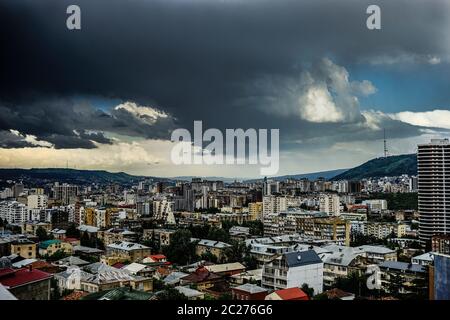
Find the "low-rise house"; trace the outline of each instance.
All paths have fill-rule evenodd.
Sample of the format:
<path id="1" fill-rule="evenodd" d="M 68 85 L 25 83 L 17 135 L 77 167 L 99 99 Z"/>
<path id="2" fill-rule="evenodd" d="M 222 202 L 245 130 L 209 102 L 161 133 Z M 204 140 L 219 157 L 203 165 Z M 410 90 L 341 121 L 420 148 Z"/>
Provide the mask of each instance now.
<path id="1" fill-rule="evenodd" d="M 323 248 L 329 251 L 321 256 L 324 263 L 323 278 L 324 286 L 328 288 L 332 288 L 338 278 L 345 278 L 353 272 L 361 273 L 366 263 L 366 254 L 363 250 L 356 248 L 344 246 L 329 245 L 324 247 Z"/>
<path id="2" fill-rule="evenodd" d="M 254 284 L 252 284 L 247 283 L 242 285 L 232 288 L 232 298 L 235 300 L 264 300 L 267 294 L 268 294 L 268 290 Z"/>
<path id="3" fill-rule="evenodd" d="M 324 264 L 318 254 L 313 250 L 308 250 L 306 251 L 286 253 L 265 264 L 264 265 L 262 279 L 262 287 L 273 290 L 297 287 L 301 287 L 303 284 L 307 284 L 310 288 L 314 289 L 314 293 L 317 294 L 321 293 L 323 289 L 323 278 Z"/>
<path id="4" fill-rule="evenodd" d="M 214 287 L 218 283 L 223 282 L 223 278 L 220 276 L 209 271 L 204 267 L 200 267 L 190 274 L 182 278 L 181 277 L 180 285 L 192 284 L 196 286 L 200 290 L 208 289 Z"/>
<path id="5" fill-rule="evenodd" d="M 53 235 L 54 239 L 62 240 L 66 238 L 66 230 L 62 229 L 59 229 L 57 228 L 50 231 L 52 232 L 49 232 Z"/>
<path id="6" fill-rule="evenodd" d="M 155 268 L 143 264 L 137 263 L 132 263 L 128 265 L 127 265 L 122 268 L 121 269 L 129 272 L 130 274 L 135 275 L 146 277 L 152 277 L 155 272 Z"/>
<path id="7" fill-rule="evenodd" d="M 167 263 L 167 259 L 165 255 L 161 254 L 154 254 L 156 255 L 151 255 L 147 257 L 145 257 L 142 261 L 142 263 L 150 264 L 153 263 Z"/>
<path id="8" fill-rule="evenodd" d="M 39 227 L 44 229 L 47 233 L 51 232 L 52 226 L 51 227 L 51 223 L 48 222 L 32 221 L 27 221 L 29 222 L 25 222 L 22 226 L 22 233 L 27 234 L 36 235 L 36 231 Z"/>
<path id="9" fill-rule="evenodd" d="M 217 274 L 221 276 L 231 276 L 237 274 L 239 274 L 245 271 L 245 266 L 238 262 L 233 263 L 217 264 L 206 266 L 205 267 L 207 270 L 213 273 Z"/>
<path id="10" fill-rule="evenodd" d="M 80 256 L 80 258 L 91 261 L 92 260 L 99 260 L 101 256 L 104 252 L 103 250 L 97 248 L 93 248 L 79 245 L 73 247 L 73 251 L 76 255 Z"/>
<path id="11" fill-rule="evenodd" d="M 204 299 L 205 295 L 206 294 L 202 292 L 185 286 L 178 286 L 174 288 L 179 292 L 184 295 L 189 299 L 187 300 L 200 300 Z"/>
<path id="12" fill-rule="evenodd" d="M 137 241 L 137 233 L 135 232 L 120 228 L 112 228 L 105 231 L 99 231 L 98 234 L 98 238 L 102 240 L 106 246 L 113 243 L 125 241 L 126 242 L 133 242 Z"/>
<path id="13" fill-rule="evenodd" d="M 150 248 L 146 246 L 136 243 L 122 241 L 120 242 L 116 242 L 111 244 L 106 247 L 106 256 L 114 258 L 122 259 L 125 261 L 129 261 L 133 262 L 140 261 L 146 257 L 150 255 Z"/>
<path id="14" fill-rule="evenodd" d="M 23 268 L 28 266 L 37 261 L 39 261 L 36 259 L 25 259 L 12 263 L 12 267 L 17 268 Z"/>
<path id="15" fill-rule="evenodd" d="M 30 267 L 31 268 L 24 268 L 16 270 L 8 268 L 0 270 L 0 283 L 12 293 L 18 300 L 50 300 L 51 282 L 53 275 Z"/>
<path id="16" fill-rule="evenodd" d="M 116 288 L 109 290 L 89 294 L 82 297 L 81 300 L 109 300 L 113 301 L 120 300 L 130 300 L 134 301 L 145 300 L 150 300 L 154 297 L 153 293 L 135 290 L 123 287 L 119 287 L 121 288 Z"/>
<path id="17" fill-rule="evenodd" d="M 81 267 L 89 264 L 90 262 L 84 260 L 76 256 L 68 256 L 68 257 L 61 259 L 55 262 L 55 264 L 59 266 L 64 267 L 76 266 Z"/>
<path id="18" fill-rule="evenodd" d="M 175 271 L 171 273 L 164 278 L 163 281 L 165 285 L 178 285 L 183 277 L 185 277 L 189 274 L 182 272 Z"/>
<path id="19" fill-rule="evenodd" d="M 233 275 L 230 278 L 230 282 L 236 285 L 240 285 L 251 282 L 254 283 L 261 283 L 263 270 L 261 267 L 261 269 L 247 270 L 241 273 Z"/>
<path id="20" fill-rule="evenodd" d="M 37 244 L 30 240 L 26 239 L 18 239 L 11 242 L 11 248 L 10 250 L 11 254 L 16 254 L 26 259 L 34 259 L 36 258 L 37 248 Z"/>
<path id="21" fill-rule="evenodd" d="M 323 292 L 322 295 L 327 296 L 325 297 L 329 300 L 353 300 L 355 299 L 355 295 L 352 293 L 346 292 L 338 288 L 334 288 Z"/>
<path id="22" fill-rule="evenodd" d="M 309 299 L 308 295 L 299 288 L 295 287 L 293 288 L 289 288 L 285 289 L 277 290 L 266 296 L 265 300 L 284 300 L 288 301 L 295 300 L 309 300 Z"/>
<path id="23" fill-rule="evenodd" d="M 136 276 L 131 275 L 128 271 L 112 267 L 102 263 L 95 263 L 84 267 L 85 271 L 93 274 L 86 279 L 82 280 L 81 285 L 81 290 L 88 292 L 97 292 L 110 289 L 127 286 L 133 289 L 143 291 L 153 291 L 153 282 L 151 278 Z"/>
<path id="24" fill-rule="evenodd" d="M 61 251 L 69 255 L 73 253 L 73 248 L 71 244 L 66 242 L 54 239 L 55 240 L 47 240 L 39 243 L 39 255 L 42 256 L 50 256 L 54 254 L 58 251 Z"/>
<path id="25" fill-rule="evenodd" d="M 196 255 L 201 256 L 208 253 L 212 254 L 219 260 L 217 261 L 222 261 L 225 257 L 225 251 L 226 249 L 231 247 L 231 245 L 220 241 L 217 241 L 205 239 L 197 240 L 199 239 L 191 239 L 196 242 Z"/>
<path id="26" fill-rule="evenodd" d="M 93 275 L 82 270 L 76 266 L 70 266 L 65 271 L 58 273 L 54 274 L 54 277 L 57 282 L 58 288 L 61 293 L 65 290 L 81 290 L 81 283 Z"/>

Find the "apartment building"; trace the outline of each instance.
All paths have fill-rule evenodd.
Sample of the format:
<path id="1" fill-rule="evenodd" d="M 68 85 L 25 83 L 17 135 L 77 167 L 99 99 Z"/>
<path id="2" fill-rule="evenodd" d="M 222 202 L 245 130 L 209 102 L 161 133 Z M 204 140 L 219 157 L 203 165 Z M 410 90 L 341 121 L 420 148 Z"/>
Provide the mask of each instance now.
<path id="1" fill-rule="evenodd" d="M 322 292 L 323 288 L 323 262 L 314 250 L 308 250 L 306 251 L 285 253 L 264 264 L 261 284 L 263 288 L 274 290 L 284 289 L 289 288 L 300 287 L 305 284 L 314 289 L 314 294 L 318 294 Z"/>

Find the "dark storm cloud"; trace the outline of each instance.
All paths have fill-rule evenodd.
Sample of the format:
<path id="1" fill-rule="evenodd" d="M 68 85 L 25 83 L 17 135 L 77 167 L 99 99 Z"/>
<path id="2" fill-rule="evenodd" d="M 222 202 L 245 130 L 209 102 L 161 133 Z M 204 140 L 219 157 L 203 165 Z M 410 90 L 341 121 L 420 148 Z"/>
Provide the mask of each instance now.
<path id="1" fill-rule="evenodd" d="M 0 130 L 6 132 L 2 137 L 6 138 L 12 136 L 5 134 L 12 130 L 16 130 L 22 135 L 33 135 L 39 140 L 46 141 L 53 144 L 55 148 L 96 148 L 94 142 L 105 144 L 112 144 L 111 140 L 105 136 L 103 132 L 117 133 L 130 136 L 152 138 L 165 138 L 168 134 L 169 130 L 174 127 L 173 120 L 170 116 L 163 118 L 157 118 L 152 121 L 145 121 L 125 109 L 117 107 L 109 112 L 105 112 L 91 105 L 88 101 L 65 98 L 42 98 L 42 100 L 30 102 L 26 101 L 4 103 L 0 102 Z M 20 141 L 20 136 L 14 136 L 9 139 L 10 143 L 4 143 L 5 147 L 17 147 L 16 141 Z"/>
<path id="2" fill-rule="evenodd" d="M 270 106 L 275 112 L 262 112 L 261 104 L 267 103 L 267 93 L 249 90 L 253 83 L 266 76 L 295 79 L 316 60 L 328 55 L 338 64 L 348 66 L 386 54 L 439 55 L 447 51 L 442 40 L 447 22 L 447 5 L 445 0 L 421 1 L 402 0 L 396 1 L 357 0 L 351 1 L 314 0 L 299 1 L 289 0 L 210 1 L 164 0 L 132 1 L 116 0 L 24 1 L 4 0 L 0 3 L 0 23 L 1 71 L 0 75 L 1 129 L 14 129 L 54 143 L 56 147 L 80 146 L 88 148 L 93 146 L 93 141 L 110 143 L 104 136 L 86 136 L 83 130 L 98 130 L 151 138 L 168 138 L 173 118 L 161 118 L 157 124 L 151 125 L 124 110 L 101 111 L 94 106 L 74 106 L 69 97 L 76 95 L 87 95 L 133 101 L 141 105 L 157 105 L 178 120 L 180 126 L 191 128 L 193 120 L 203 120 L 206 127 L 229 128 L 282 128 L 281 137 L 284 144 L 294 144 L 298 140 L 305 141 L 319 134 L 331 137 L 362 131 L 357 125 L 319 124 L 276 114 L 277 105 L 290 102 L 278 93 Z M 365 29 L 366 9 L 369 4 L 379 4 L 382 8 L 382 30 L 374 32 Z M 82 31 L 68 31 L 65 26 L 66 7 L 70 4 L 79 4 L 82 12 Z M 402 129 L 392 133 L 400 136 L 417 134 L 417 128 L 401 125 Z M 81 130 L 78 135 L 72 130 Z"/>
<path id="3" fill-rule="evenodd" d="M 33 146 L 32 144 L 27 142 L 23 140 L 23 137 L 21 137 L 9 131 L 5 130 L 0 130 L 0 147 L 3 148 L 15 148 L 28 147 Z"/>

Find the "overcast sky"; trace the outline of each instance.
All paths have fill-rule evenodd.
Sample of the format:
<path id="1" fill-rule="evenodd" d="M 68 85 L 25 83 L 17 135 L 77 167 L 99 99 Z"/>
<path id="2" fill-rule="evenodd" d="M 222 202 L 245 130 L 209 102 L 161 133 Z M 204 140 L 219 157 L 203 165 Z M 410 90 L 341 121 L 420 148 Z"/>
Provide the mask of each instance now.
<path id="1" fill-rule="evenodd" d="M 383 154 L 383 129 L 387 130 L 389 154 L 414 153 L 417 145 L 434 137 L 450 136 L 450 2 L 445 0 L 370 0 L 94 0 L 20 0 L 1 0 L 0 6 L 0 167 L 65 167 L 68 160 L 69 166 L 84 169 L 101 169 L 156 176 L 200 175 L 205 176 L 258 177 L 258 166 L 175 166 L 170 161 L 170 134 L 176 128 L 192 129 L 194 120 L 203 120 L 203 128 L 280 128 L 280 175 L 348 168 Z M 81 7 L 81 30 L 69 31 L 66 27 L 66 7 L 75 3 Z M 381 30 L 367 30 L 366 25 L 366 9 L 371 3 L 381 6 Z"/>

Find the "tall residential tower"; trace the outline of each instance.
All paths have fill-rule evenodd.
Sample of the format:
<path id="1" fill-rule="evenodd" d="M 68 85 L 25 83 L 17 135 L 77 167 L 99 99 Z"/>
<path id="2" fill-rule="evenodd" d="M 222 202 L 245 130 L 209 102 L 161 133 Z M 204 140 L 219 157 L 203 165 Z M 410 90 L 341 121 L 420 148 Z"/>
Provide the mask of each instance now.
<path id="1" fill-rule="evenodd" d="M 419 216 L 419 238 L 423 244 L 429 245 L 433 235 L 442 234 L 450 234 L 450 143 L 448 139 L 432 139 L 430 143 L 424 144 L 418 146 L 418 194 Z"/>

